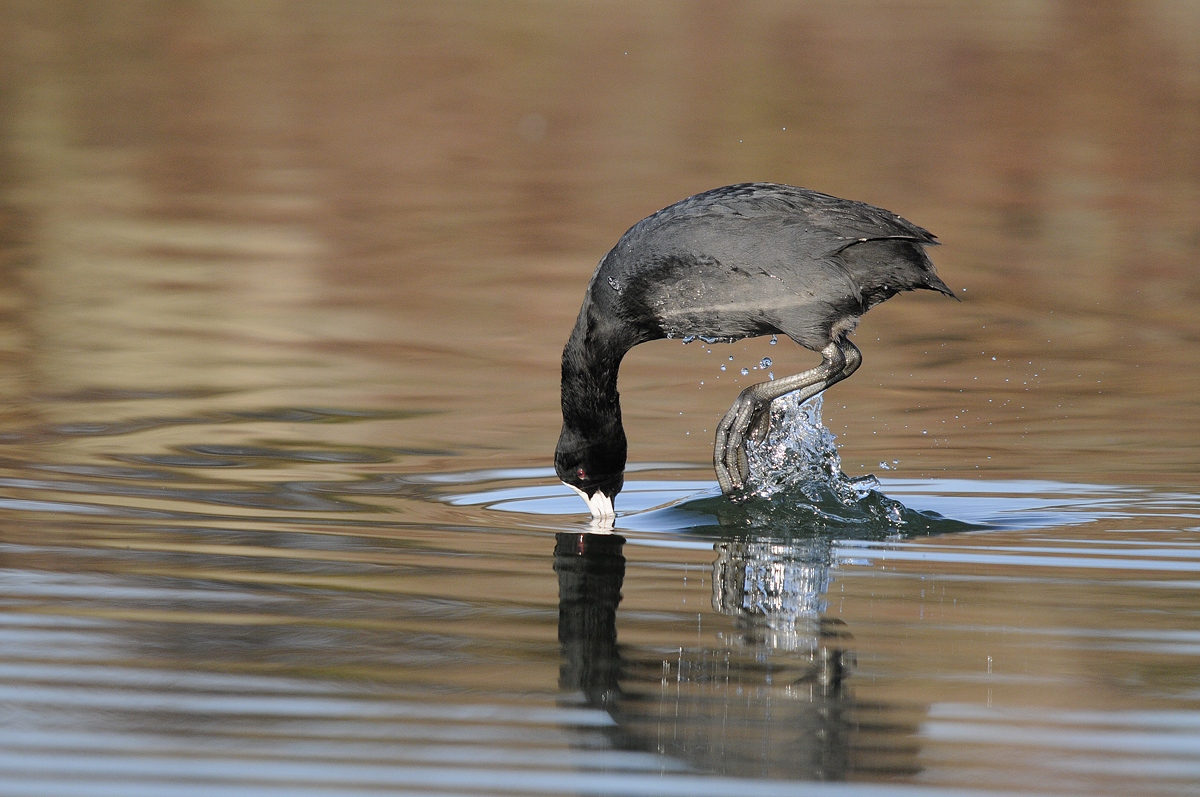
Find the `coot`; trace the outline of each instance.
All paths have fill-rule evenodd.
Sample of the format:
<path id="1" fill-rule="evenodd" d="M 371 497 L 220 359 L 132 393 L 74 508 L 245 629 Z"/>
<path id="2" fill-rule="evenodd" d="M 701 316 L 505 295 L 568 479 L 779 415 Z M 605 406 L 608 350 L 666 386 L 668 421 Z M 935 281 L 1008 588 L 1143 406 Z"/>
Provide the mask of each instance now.
<path id="1" fill-rule="evenodd" d="M 578 319 L 563 352 L 561 391 L 563 425 L 554 460 L 557 475 L 584 498 L 594 518 L 614 517 L 614 498 L 622 487 L 627 450 L 617 388 L 618 370 L 623 356 L 636 344 L 663 338 L 699 338 L 709 342 L 730 342 L 753 336 L 781 334 L 822 355 L 821 365 L 794 375 L 749 386 L 742 391 L 716 428 L 714 466 L 723 493 L 736 496 L 749 476 L 745 442 L 766 435 L 772 400 L 795 391 L 805 400 L 852 374 L 861 362 L 860 352 L 847 338 L 864 312 L 902 291 L 927 288 L 953 297 L 953 293 L 938 276 L 923 247 L 938 244 L 934 235 L 887 210 L 793 186 L 768 183 L 745 183 L 708 190 L 663 209 L 632 226 L 600 262 L 588 286 Z"/>

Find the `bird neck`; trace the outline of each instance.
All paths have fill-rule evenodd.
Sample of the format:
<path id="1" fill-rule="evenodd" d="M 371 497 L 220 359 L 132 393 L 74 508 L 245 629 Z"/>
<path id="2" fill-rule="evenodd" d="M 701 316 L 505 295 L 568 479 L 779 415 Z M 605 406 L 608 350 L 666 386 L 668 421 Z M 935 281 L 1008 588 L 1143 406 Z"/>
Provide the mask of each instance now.
<path id="1" fill-rule="evenodd" d="M 576 325 L 564 349 L 562 359 L 562 408 L 565 425 L 589 437 L 605 437 L 618 432 L 623 437 L 617 379 L 621 360 L 633 344 L 617 325 L 597 319 L 590 304 L 585 302 Z"/>

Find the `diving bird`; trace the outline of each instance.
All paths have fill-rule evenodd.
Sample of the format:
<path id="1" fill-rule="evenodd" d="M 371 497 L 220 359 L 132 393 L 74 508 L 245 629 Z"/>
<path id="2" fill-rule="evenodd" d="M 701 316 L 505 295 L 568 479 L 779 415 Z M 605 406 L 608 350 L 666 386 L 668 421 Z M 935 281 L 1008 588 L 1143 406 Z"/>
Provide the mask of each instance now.
<path id="1" fill-rule="evenodd" d="M 955 296 L 937 275 L 924 247 L 938 244 L 933 234 L 884 209 L 784 184 L 748 183 L 715 188 L 670 205 L 632 226 L 602 259 L 589 282 L 577 320 L 562 354 L 561 393 L 563 425 L 554 458 L 558 477 L 583 497 L 594 518 L 614 518 L 614 499 L 623 486 L 627 449 L 617 389 L 618 370 L 623 357 L 633 346 L 656 339 L 675 338 L 723 342 L 779 333 L 822 356 L 820 365 L 797 374 L 749 386 L 742 390 L 715 430 L 714 467 L 723 493 L 733 496 L 745 487 L 749 474 L 745 441 L 766 436 L 772 400 L 795 391 L 804 401 L 854 373 L 861 361 L 860 351 L 846 338 L 866 311 L 902 291 L 927 289 Z"/>

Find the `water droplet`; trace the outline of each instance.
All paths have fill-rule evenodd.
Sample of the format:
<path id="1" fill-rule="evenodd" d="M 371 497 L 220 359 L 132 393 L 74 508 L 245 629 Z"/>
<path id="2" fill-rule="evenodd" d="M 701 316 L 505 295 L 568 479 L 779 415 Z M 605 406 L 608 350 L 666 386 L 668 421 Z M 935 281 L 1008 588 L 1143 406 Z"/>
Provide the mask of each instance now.
<path id="1" fill-rule="evenodd" d="M 769 345 L 776 345 L 778 342 L 777 335 L 773 335 L 772 334 L 770 342 L 769 340 Z"/>
<path id="2" fill-rule="evenodd" d="M 689 344 L 696 340 L 696 336 L 693 335 L 683 336 L 682 340 L 684 344 Z"/>
<path id="3" fill-rule="evenodd" d="M 773 381 L 775 377 L 774 376 L 773 372 L 768 372 L 768 378 Z"/>
<path id="4" fill-rule="evenodd" d="M 922 434 L 928 434 L 928 431 L 926 430 L 922 430 Z"/>
<path id="5" fill-rule="evenodd" d="M 771 427 L 765 440 L 746 445 L 751 472 L 752 495 L 768 498 L 782 490 L 797 490 L 814 503 L 830 498 L 846 506 L 856 505 L 879 487 L 878 481 L 871 477 L 851 479 L 842 472 L 834 436 L 821 422 L 821 400 L 819 396 L 803 403 L 796 400 L 796 393 L 774 400 L 771 409 Z M 900 505 L 880 496 L 884 505 L 870 511 L 878 517 Z M 886 516 L 889 524 L 902 525 L 903 516 L 892 517 L 890 513 Z"/>
<path id="6" fill-rule="evenodd" d="M 745 376 L 749 374 L 749 369 L 744 367 L 741 369 L 741 373 L 744 377 Z"/>
<path id="7" fill-rule="evenodd" d="M 888 470 L 892 469 L 891 465 L 884 461 L 880 461 L 879 466 L 881 469 Z"/>
<path id="8" fill-rule="evenodd" d="M 612 277 L 609 277 L 607 281 L 610 286 L 615 292 L 620 293 L 621 288 L 619 281 Z"/>
<path id="9" fill-rule="evenodd" d="M 723 364 L 720 367 L 721 372 L 722 371 L 726 371 L 727 370 L 727 366 Z"/>
<path id="10" fill-rule="evenodd" d="M 759 368 L 764 370 L 772 365 L 772 360 L 768 357 L 764 357 L 759 364 Z"/>

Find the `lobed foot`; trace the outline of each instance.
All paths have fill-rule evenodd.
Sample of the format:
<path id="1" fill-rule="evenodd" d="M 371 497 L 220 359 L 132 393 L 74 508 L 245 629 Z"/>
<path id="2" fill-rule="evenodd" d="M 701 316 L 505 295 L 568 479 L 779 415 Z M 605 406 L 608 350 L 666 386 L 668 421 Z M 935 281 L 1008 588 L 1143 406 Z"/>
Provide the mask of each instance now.
<path id="1" fill-rule="evenodd" d="M 797 391 L 799 401 L 805 401 L 852 374 L 861 363 L 861 355 L 856 347 L 844 338 L 831 343 L 822 350 L 823 362 L 813 369 L 775 381 L 751 385 L 742 391 L 717 426 L 714 447 L 714 468 L 723 493 L 732 496 L 745 489 L 750 476 L 746 440 L 762 441 L 767 435 L 770 424 L 770 406 L 774 398 Z"/>
<path id="2" fill-rule="evenodd" d="M 716 432 L 714 447 L 714 466 L 723 494 L 730 495 L 745 488 L 750 476 L 748 458 L 745 445 L 748 439 L 760 442 L 766 437 L 770 423 L 770 400 L 765 400 L 754 395 L 756 385 L 742 391 L 719 423 Z"/>

